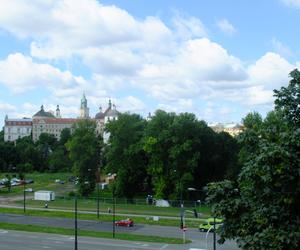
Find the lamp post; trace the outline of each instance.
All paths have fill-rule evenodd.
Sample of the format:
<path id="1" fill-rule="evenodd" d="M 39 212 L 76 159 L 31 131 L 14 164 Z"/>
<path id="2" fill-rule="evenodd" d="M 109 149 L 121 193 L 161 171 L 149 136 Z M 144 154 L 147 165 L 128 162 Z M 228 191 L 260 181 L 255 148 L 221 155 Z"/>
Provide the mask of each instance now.
<path id="1" fill-rule="evenodd" d="M 78 250 L 78 244 L 77 240 L 78 232 L 77 217 L 77 193 L 75 193 L 75 201 L 74 199 L 75 205 L 74 203 L 75 207 L 75 250 Z"/>
<path id="2" fill-rule="evenodd" d="M 112 193 L 113 203 L 113 238 L 115 238 L 115 185 L 113 185 Z"/>
<path id="3" fill-rule="evenodd" d="M 213 231 L 213 250 L 216 250 L 216 219 L 214 215 Z M 196 192 L 205 193 L 204 187 L 203 190 L 201 190 L 191 187 L 190 187 L 186 190 Z"/>
<path id="4" fill-rule="evenodd" d="M 26 182 L 25 177 L 24 175 L 23 186 L 23 211 L 25 214 L 26 210 Z"/>
<path id="5" fill-rule="evenodd" d="M 97 217 L 99 220 L 99 192 L 100 176 L 100 168 L 98 168 L 96 172 L 96 176 L 97 192 Z"/>

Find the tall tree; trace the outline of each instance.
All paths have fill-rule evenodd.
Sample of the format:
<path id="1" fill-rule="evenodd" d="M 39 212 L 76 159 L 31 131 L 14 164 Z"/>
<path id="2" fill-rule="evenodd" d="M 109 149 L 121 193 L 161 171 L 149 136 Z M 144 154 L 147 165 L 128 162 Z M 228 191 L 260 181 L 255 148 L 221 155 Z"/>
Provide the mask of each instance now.
<path id="1" fill-rule="evenodd" d="M 117 175 L 115 190 L 117 195 L 129 198 L 133 198 L 137 194 L 145 189 L 145 182 L 147 177 L 146 164 L 147 160 L 143 149 L 142 140 L 146 123 L 146 122 L 141 116 L 134 114 L 125 114 L 127 113 L 119 115 L 118 120 L 112 121 L 107 124 L 106 131 L 110 133 L 110 137 L 106 149 L 106 171 L 118 174 Z"/>
<path id="2" fill-rule="evenodd" d="M 82 196 L 87 196 L 93 192 L 95 188 L 96 179 L 95 178 L 95 174 L 97 170 L 100 163 L 100 149 L 101 142 L 96 135 L 95 126 L 95 122 L 88 120 L 82 120 L 75 124 L 75 130 L 72 137 L 66 144 L 67 150 L 68 148 L 70 158 L 73 164 L 73 174 L 79 178 L 79 191 Z"/>
<path id="3" fill-rule="evenodd" d="M 250 157 L 245 158 L 244 165 L 237 181 L 235 182 L 226 181 L 209 184 L 209 199 L 214 205 L 215 216 L 222 216 L 225 224 L 220 233 L 222 242 L 226 239 L 237 239 L 240 246 L 244 249 L 299 249 L 300 244 L 300 129 L 298 121 L 299 97 L 299 89 L 300 79 L 298 71 L 294 71 L 290 74 L 292 78 L 288 87 L 275 91 L 275 105 L 276 111 L 269 113 L 264 121 L 257 121 L 255 126 L 250 127 L 244 132 L 248 135 L 240 138 L 248 139 L 242 142 L 247 149 Z"/>

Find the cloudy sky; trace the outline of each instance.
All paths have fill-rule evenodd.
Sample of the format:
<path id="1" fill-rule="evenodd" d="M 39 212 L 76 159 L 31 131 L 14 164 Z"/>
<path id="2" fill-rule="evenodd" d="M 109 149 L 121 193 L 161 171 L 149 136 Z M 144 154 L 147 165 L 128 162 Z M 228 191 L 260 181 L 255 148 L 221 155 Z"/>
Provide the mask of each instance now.
<path id="1" fill-rule="evenodd" d="M 250 111 L 257 111 L 264 115 L 273 107 L 272 90 L 288 84 L 288 73 L 293 69 L 300 66 L 300 38 L 299 34 L 300 12 L 300 0 L 223 0 L 185 0 L 144 1 L 130 0 L 1 0 L 0 15 L 0 108 L 1 126 L 6 113 L 10 118 L 31 117 L 43 103 L 47 110 L 54 110 L 59 103 L 63 117 L 78 117 L 81 94 L 86 93 L 91 116 L 94 116 L 100 106 L 105 108 L 110 97 L 120 110 L 144 115 L 157 109 L 178 112 L 191 112 L 208 122 L 239 122 Z"/>

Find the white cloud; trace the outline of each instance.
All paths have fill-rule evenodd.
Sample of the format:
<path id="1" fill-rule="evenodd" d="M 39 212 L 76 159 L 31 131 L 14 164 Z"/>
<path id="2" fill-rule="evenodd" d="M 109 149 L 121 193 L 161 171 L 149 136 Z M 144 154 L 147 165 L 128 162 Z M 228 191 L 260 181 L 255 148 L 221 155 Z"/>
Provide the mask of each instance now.
<path id="1" fill-rule="evenodd" d="M 300 0 L 281 0 L 281 2 L 282 2 L 286 5 L 288 6 L 300 8 Z"/>
<path id="2" fill-rule="evenodd" d="M 183 17 L 180 13 L 176 13 L 176 14 L 172 20 L 175 27 L 176 36 L 180 39 L 184 39 L 185 40 L 195 38 L 207 37 L 207 30 L 203 23 L 198 18 L 192 17 Z"/>
<path id="3" fill-rule="evenodd" d="M 253 65 L 249 66 L 248 71 L 250 76 L 250 82 L 254 85 L 262 85 L 270 89 L 279 88 L 279 87 L 288 83 L 288 74 L 296 67 L 291 64 L 285 59 L 276 53 L 268 52 L 254 63 Z"/>
<path id="4" fill-rule="evenodd" d="M 5 60 L 0 61 L 0 81 L 5 85 L 14 93 L 22 93 L 39 87 L 44 88 L 51 88 L 54 90 L 59 86 L 63 88 L 73 86 L 71 87 L 81 84 L 80 77 L 75 77 L 68 71 L 62 71 L 48 64 L 43 64 L 35 63 L 31 57 L 25 56 L 19 52 L 14 54 L 10 54 Z"/>
<path id="5" fill-rule="evenodd" d="M 237 31 L 233 25 L 226 19 L 222 19 L 217 22 L 217 26 L 218 26 L 220 30 L 226 34 L 231 35 L 235 34 Z"/>
<path id="6" fill-rule="evenodd" d="M 290 48 L 282 43 L 282 42 L 275 38 L 274 37 L 271 41 L 273 48 L 275 51 L 276 52 L 282 56 L 289 57 L 293 56 L 293 53 Z"/>
<path id="7" fill-rule="evenodd" d="M 0 111 L 4 113 L 8 113 L 14 111 L 18 110 L 17 109 L 16 106 L 12 105 L 8 103 L 4 103 L 0 102 Z"/>
<path id="8" fill-rule="evenodd" d="M 180 98 L 189 98 L 197 96 L 206 96 L 212 89 L 225 87 L 226 83 L 229 83 L 231 87 L 247 78 L 247 74 L 241 61 L 237 58 L 231 55 L 222 47 L 206 38 L 189 40 L 180 47 L 175 55 L 167 60 L 159 63 L 145 64 L 144 68 L 139 72 L 139 76 L 136 84 L 143 87 L 150 93 L 157 98 L 171 101 Z"/>
<path id="9" fill-rule="evenodd" d="M 123 98 L 121 98 L 116 100 L 117 109 L 120 111 L 125 112 L 135 113 L 139 113 L 147 111 L 146 106 L 143 101 L 136 97 L 132 96 L 127 96 Z"/>
<path id="10" fill-rule="evenodd" d="M 144 112 L 148 108 L 143 101 L 145 94 L 156 102 L 158 107 L 177 112 L 192 111 L 204 117 L 225 116 L 234 109 L 228 106 L 222 109 L 221 105 L 213 107 L 206 107 L 206 111 L 199 109 L 198 104 L 212 101 L 220 104 L 224 100 L 238 106 L 253 107 L 257 105 L 270 105 L 272 101 L 272 90 L 288 82 L 288 73 L 295 67 L 284 58 L 291 51 L 274 37 L 272 43 L 276 53 L 267 53 L 250 64 L 242 61 L 219 44 L 208 38 L 209 32 L 200 19 L 176 13 L 169 27 L 157 17 L 153 16 L 137 19 L 125 10 L 112 5 L 104 5 L 95 0 L 52 0 L 42 1 L 34 0 L 30 2 L 19 0 L 11 0 L 2 2 L 0 10 L 0 28 L 30 43 L 31 57 L 18 53 L 12 54 L 0 62 L 0 82 L 14 93 L 21 93 L 41 88 L 47 91 L 48 96 L 39 101 L 52 108 L 51 104 L 60 104 L 65 115 L 77 116 L 80 98 L 83 92 L 87 94 L 91 111 L 100 105 L 106 104 L 109 97 L 120 96 L 116 101 L 119 109 Z M 235 28 L 226 18 L 216 23 L 220 29 L 230 35 L 237 32 Z M 75 76 L 68 64 L 76 64 L 74 68 L 83 67 L 84 76 Z M 135 88 L 140 94 L 144 90 L 144 96 L 134 96 L 130 91 Z M 32 112 L 34 108 L 24 104 L 23 109 Z M 61 70 L 56 65 L 62 65 L 71 70 Z"/>

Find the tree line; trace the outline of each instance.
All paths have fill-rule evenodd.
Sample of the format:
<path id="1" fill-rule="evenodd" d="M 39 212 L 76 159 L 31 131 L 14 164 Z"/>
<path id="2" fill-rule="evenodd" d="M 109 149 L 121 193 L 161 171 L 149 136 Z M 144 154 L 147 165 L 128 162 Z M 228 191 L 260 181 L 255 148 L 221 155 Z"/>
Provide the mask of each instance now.
<path id="1" fill-rule="evenodd" d="M 158 198 L 173 199 L 188 198 L 187 188 L 192 187 L 199 189 L 212 181 L 217 181 L 225 178 L 234 179 L 239 171 L 239 165 L 237 161 L 238 147 L 237 140 L 226 133 L 216 133 L 203 121 L 199 121 L 194 114 L 188 113 L 176 114 L 157 110 L 151 119 L 147 120 L 136 114 L 123 113 L 115 120 L 108 123 L 105 129 L 110 136 L 108 142 L 104 144 L 101 136 L 97 136 L 95 132 L 95 122 L 88 120 L 77 122 L 72 135 L 69 129 L 64 129 L 58 141 L 53 135 L 42 133 L 38 141 L 33 142 L 30 136 L 19 139 L 15 142 L 3 142 L 3 130 L 1 134 L 0 151 L 0 172 L 30 172 L 34 171 L 43 172 L 71 172 L 79 178 L 79 183 L 86 183 L 79 186 L 81 194 L 87 195 L 93 192 L 96 180 L 95 173 L 101 167 L 101 173 L 116 173 L 115 191 L 117 196 L 121 197 L 132 198 L 140 194 L 152 194 Z"/>

